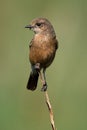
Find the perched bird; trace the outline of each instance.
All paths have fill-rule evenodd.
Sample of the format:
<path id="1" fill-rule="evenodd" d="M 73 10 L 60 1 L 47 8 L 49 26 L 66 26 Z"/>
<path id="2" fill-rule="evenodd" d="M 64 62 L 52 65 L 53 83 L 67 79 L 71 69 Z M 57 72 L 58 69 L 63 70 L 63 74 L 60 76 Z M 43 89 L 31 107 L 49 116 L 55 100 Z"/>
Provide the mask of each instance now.
<path id="1" fill-rule="evenodd" d="M 42 69 L 43 71 L 43 79 L 44 77 L 43 82 L 44 80 L 43 84 L 42 89 L 40 90 L 45 91 L 47 90 L 47 86 L 45 74 L 46 68 L 50 66 L 54 59 L 56 52 L 56 51 L 58 47 L 58 41 L 57 41 L 55 32 L 53 27 L 51 23 L 45 18 L 37 18 L 33 20 L 30 25 L 25 26 L 25 28 L 28 28 L 34 32 L 34 36 L 30 43 L 29 48 L 30 52 L 29 50 L 29 58 L 31 65 L 31 70 L 32 68 L 30 75 L 27 85 L 27 89 L 33 90 L 32 91 L 36 89 L 38 81 L 39 75 Z"/>

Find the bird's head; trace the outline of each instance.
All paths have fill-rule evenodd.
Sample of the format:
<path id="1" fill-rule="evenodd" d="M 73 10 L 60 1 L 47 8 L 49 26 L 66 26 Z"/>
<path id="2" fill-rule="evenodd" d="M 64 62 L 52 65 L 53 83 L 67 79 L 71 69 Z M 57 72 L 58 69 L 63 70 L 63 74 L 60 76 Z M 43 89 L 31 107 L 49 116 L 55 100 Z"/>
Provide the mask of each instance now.
<path id="1" fill-rule="evenodd" d="M 55 33 L 52 25 L 46 18 L 37 18 L 35 19 L 31 22 L 32 23 L 24 27 L 27 28 L 28 28 L 34 31 L 35 34 L 47 32 L 48 33 Z"/>

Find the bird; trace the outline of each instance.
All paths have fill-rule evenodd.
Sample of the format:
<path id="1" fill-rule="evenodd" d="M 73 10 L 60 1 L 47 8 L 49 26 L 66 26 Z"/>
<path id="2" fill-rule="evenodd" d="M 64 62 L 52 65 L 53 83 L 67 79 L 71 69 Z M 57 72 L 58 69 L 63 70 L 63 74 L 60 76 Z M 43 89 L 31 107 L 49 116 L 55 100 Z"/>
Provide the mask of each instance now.
<path id="1" fill-rule="evenodd" d="M 46 18 L 45 18 L 39 17 L 41 18 L 36 18 L 32 20 L 30 24 L 25 26 L 25 28 L 27 28 L 33 31 L 34 33 L 34 35 L 29 45 L 29 58 L 31 66 L 31 70 L 29 78 L 27 85 L 27 89 L 34 91 L 37 87 L 38 79 L 40 75 L 41 70 L 42 71 L 43 79 L 42 79 L 43 84 L 41 90 L 42 91 L 46 91 L 47 89 L 47 85 L 45 73 L 47 68 L 50 66 L 54 59 L 56 52 L 58 48 L 58 41 L 56 37 L 56 34 L 53 26 L 50 21 Z"/>

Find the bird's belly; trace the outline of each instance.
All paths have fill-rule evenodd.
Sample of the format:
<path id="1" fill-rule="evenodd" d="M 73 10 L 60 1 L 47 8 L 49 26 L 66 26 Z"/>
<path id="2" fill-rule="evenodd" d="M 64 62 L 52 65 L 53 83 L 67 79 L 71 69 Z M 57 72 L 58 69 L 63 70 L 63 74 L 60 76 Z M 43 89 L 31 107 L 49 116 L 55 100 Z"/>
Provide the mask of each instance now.
<path id="1" fill-rule="evenodd" d="M 41 67 L 44 68 L 49 66 L 52 62 L 55 56 L 55 50 L 53 48 L 49 48 L 45 49 L 47 48 L 44 49 L 36 47 L 31 47 L 29 57 L 31 64 L 34 65 L 37 63 L 40 63 Z"/>

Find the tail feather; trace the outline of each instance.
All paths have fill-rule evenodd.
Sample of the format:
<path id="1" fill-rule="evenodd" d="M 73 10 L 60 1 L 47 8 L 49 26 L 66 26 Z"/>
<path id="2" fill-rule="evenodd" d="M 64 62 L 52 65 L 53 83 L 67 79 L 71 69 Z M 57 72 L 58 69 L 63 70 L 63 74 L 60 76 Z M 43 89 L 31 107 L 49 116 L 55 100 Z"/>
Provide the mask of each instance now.
<path id="1" fill-rule="evenodd" d="M 27 89 L 34 91 L 35 90 L 37 86 L 38 80 L 39 75 L 37 71 L 34 72 L 36 73 L 32 72 L 31 71 L 30 75 L 27 85 Z"/>

